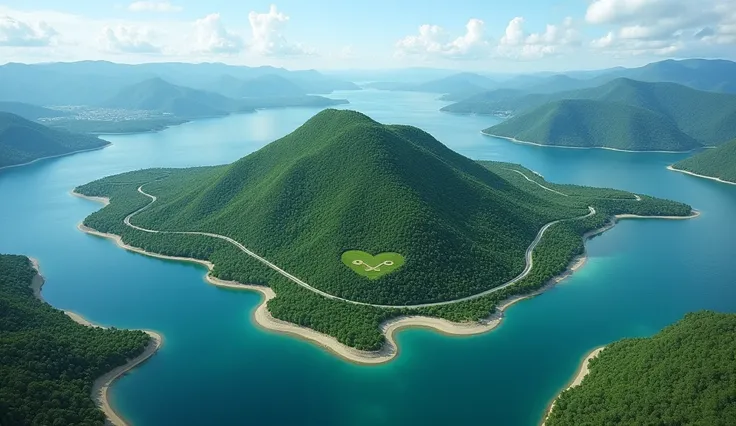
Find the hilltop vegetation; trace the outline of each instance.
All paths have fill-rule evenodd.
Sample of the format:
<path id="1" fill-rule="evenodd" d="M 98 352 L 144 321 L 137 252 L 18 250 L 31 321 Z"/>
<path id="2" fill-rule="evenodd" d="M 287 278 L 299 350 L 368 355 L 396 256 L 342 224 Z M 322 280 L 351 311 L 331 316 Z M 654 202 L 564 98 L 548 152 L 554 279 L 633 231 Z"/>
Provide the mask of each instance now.
<path id="1" fill-rule="evenodd" d="M 5 426 L 24 425 L 105 425 L 105 417 L 90 397 L 90 390 L 95 379 L 143 352 L 150 339 L 145 332 L 87 327 L 76 323 L 61 311 L 53 308 L 34 297 L 30 285 L 36 273 L 26 256 L 0 255 L 0 360 L 0 424 Z"/>
<path id="2" fill-rule="evenodd" d="M 687 151 L 700 147 L 699 143 L 678 129 L 668 118 L 645 109 L 622 104 L 585 100 L 563 100 L 544 105 L 529 112 L 509 119 L 483 131 L 487 134 L 513 138 L 520 140 L 551 146 L 578 147 L 601 147 L 637 151 Z"/>
<path id="3" fill-rule="evenodd" d="M 704 151 L 681 161 L 673 165 L 675 169 L 688 171 L 697 174 L 720 179 L 731 182 L 736 182 L 736 139 L 716 148 Z"/>
<path id="4" fill-rule="evenodd" d="M 736 417 L 736 367 L 734 363 L 734 351 L 736 347 L 736 315 L 705 312 L 689 313 L 679 322 L 666 328 L 651 338 L 621 340 L 608 346 L 590 362 L 590 372 L 579 386 L 563 391 L 545 423 L 550 426 L 565 425 L 714 425 L 731 425 Z"/>
<path id="5" fill-rule="evenodd" d="M 611 215 L 620 213 L 688 215 L 691 210 L 687 205 L 644 197 L 641 202 L 626 192 L 578 187 L 560 187 L 571 194 L 564 196 L 542 189 L 508 168 L 534 175 L 519 166 L 496 163 L 480 164 L 456 154 L 425 132 L 409 126 L 381 125 L 360 113 L 326 109 L 291 134 L 230 165 L 189 169 L 154 169 L 113 176 L 76 188 L 85 195 L 111 197 L 111 204 L 86 218 L 83 224 L 100 231 L 120 235 L 127 243 L 154 252 L 207 259 L 215 263 L 213 274 L 223 279 L 272 286 L 278 295 L 267 305 L 273 316 L 327 333 L 344 343 L 363 349 L 377 349 L 384 342 L 378 324 L 404 310 L 362 306 L 326 298 L 283 278 L 223 240 L 198 235 L 152 234 L 124 226 L 122 219 L 150 201 L 136 190 L 141 185 L 158 200 L 131 220 L 134 225 L 160 230 L 213 232 L 230 237 L 320 290 L 350 300 L 383 305 L 407 305 L 456 299 L 496 287 L 523 272 L 525 252 L 544 224 L 555 220 L 577 218 L 590 214 L 589 205 L 596 208 L 596 214 L 554 225 L 535 251 L 534 272 L 519 284 L 496 295 L 466 303 L 410 311 L 459 320 L 476 320 L 491 314 L 499 297 L 538 288 L 565 268 L 573 257 L 582 252 L 581 234 L 603 225 Z M 372 254 L 397 251 L 407 261 L 400 269 L 373 281 L 360 276 L 341 263 L 340 257 L 346 250 L 362 250 Z"/>
<path id="6" fill-rule="evenodd" d="M 71 133 L 61 130 L 55 130 L 25 119 L 13 114 L 0 112 L 0 167 L 22 164 L 46 157 L 62 155 L 89 149 L 100 148 L 110 143 L 92 136 Z"/>

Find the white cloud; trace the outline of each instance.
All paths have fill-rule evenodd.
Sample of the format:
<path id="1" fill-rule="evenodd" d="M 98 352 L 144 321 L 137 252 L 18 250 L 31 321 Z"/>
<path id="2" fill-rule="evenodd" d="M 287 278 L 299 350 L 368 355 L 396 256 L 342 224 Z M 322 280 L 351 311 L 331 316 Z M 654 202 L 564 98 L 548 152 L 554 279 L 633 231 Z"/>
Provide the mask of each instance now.
<path id="1" fill-rule="evenodd" d="M 194 50 L 198 52 L 214 54 L 231 54 L 241 52 L 245 46 L 243 39 L 237 34 L 227 29 L 221 21 L 221 17 L 219 13 L 213 13 L 201 19 L 199 19 L 194 23 L 195 31 L 195 43 Z"/>
<path id="2" fill-rule="evenodd" d="M 573 19 L 569 17 L 565 19 L 561 25 L 548 24 L 542 33 L 527 34 L 524 29 L 524 17 L 515 17 L 508 24 L 504 34 L 499 41 L 497 52 L 499 56 L 517 59 L 537 59 L 552 55 L 558 55 L 570 51 L 572 47 L 579 45 L 581 40 L 580 34 L 575 26 Z"/>
<path id="3" fill-rule="evenodd" d="M 132 3 L 128 6 L 128 10 L 135 12 L 180 12 L 182 9 L 182 7 L 174 5 L 167 1 L 137 1 Z"/>
<path id="4" fill-rule="evenodd" d="M 264 56 L 287 56 L 310 55 L 317 53 L 314 50 L 297 43 L 289 43 L 282 32 L 290 18 L 283 13 L 278 11 L 276 5 L 271 5 L 268 12 L 264 13 L 260 13 L 253 11 L 249 12 L 248 19 L 251 27 L 252 39 L 250 45 L 252 51 Z"/>
<path id="5" fill-rule="evenodd" d="M 731 25 L 736 25 L 736 0 L 596 0 L 587 8 L 586 21 L 592 24 L 614 27 L 605 36 L 592 40 L 590 44 L 592 48 L 611 52 L 618 55 L 624 54 L 639 55 L 669 55 L 691 53 L 697 55 L 698 49 L 713 45 L 736 44 L 736 33 Z"/>
<path id="6" fill-rule="evenodd" d="M 38 21 L 34 23 L 24 22 L 7 15 L 0 15 L 0 46 L 21 47 L 42 47 L 52 45 L 58 36 L 58 32 L 44 21 Z"/>
<path id="7" fill-rule="evenodd" d="M 117 26 L 104 26 L 99 40 L 101 47 L 104 51 L 116 53 L 144 53 L 148 54 L 155 53 L 161 53 L 162 49 L 154 44 L 155 34 L 150 28 L 119 25 Z"/>
<path id="8" fill-rule="evenodd" d="M 399 40 L 395 46 L 395 55 L 400 57 L 416 55 L 427 56 L 439 56 L 460 59 L 477 59 L 490 55 L 490 42 L 485 33 L 485 24 L 482 20 L 474 18 L 469 20 L 465 27 L 465 34 L 454 39 L 454 41 L 442 27 L 427 24 L 420 26 L 417 35 L 409 35 Z"/>

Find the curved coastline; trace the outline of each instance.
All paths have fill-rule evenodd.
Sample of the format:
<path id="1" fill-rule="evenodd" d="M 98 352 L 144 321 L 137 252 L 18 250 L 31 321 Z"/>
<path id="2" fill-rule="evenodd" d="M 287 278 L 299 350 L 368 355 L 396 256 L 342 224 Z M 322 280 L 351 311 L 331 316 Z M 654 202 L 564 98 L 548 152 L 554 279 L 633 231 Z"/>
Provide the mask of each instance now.
<path id="1" fill-rule="evenodd" d="M 605 348 L 605 345 L 591 350 L 582 360 L 575 375 L 565 388 L 557 394 L 546 410 L 541 425 L 544 426 L 546 421 L 554 407 L 557 400 L 563 392 L 572 388 L 580 385 L 585 377 L 590 373 L 589 366 L 590 361 L 598 356 Z"/>
<path id="2" fill-rule="evenodd" d="M 142 353 L 136 357 L 128 360 L 124 365 L 119 366 L 97 378 L 93 383 L 90 396 L 104 413 L 107 418 L 107 423 L 116 426 L 130 426 L 119 413 L 114 410 L 110 403 L 108 395 L 108 391 L 111 385 L 118 379 L 134 368 L 146 361 L 158 351 L 163 344 L 163 336 L 157 332 L 152 330 L 141 330 L 148 334 L 151 338 L 151 340 Z M 36 272 L 31 285 L 35 297 L 45 303 L 47 303 L 43 298 L 41 294 L 41 290 L 45 280 L 41 272 L 38 259 L 30 258 Z M 81 325 L 92 327 L 107 328 L 89 321 L 79 314 L 71 311 L 62 311 L 74 321 Z"/>
<path id="3" fill-rule="evenodd" d="M 275 292 L 269 287 L 222 280 L 211 275 L 214 267 L 213 262 L 197 259 L 157 254 L 123 243 L 121 236 L 99 232 L 80 223 L 77 228 L 83 232 L 115 241 L 118 246 L 124 249 L 151 257 L 195 263 L 205 266 L 208 270 L 205 279 L 210 284 L 225 288 L 260 292 L 264 296 L 253 315 L 253 322 L 265 330 L 288 334 L 314 343 L 348 361 L 360 364 L 380 364 L 392 361 L 399 353 L 399 348 L 395 338 L 396 333 L 405 328 L 427 328 L 451 336 L 468 336 L 489 332 L 501 324 L 506 309 L 518 302 L 539 295 L 571 275 L 585 264 L 587 257 L 585 253 L 572 260 L 566 271 L 549 281 L 540 289 L 531 293 L 515 296 L 501 302 L 494 313 L 487 318 L 478 322 L 456 323 L 444 319 L 422 316 L 403 316 L 391 319 L 381 324 L 382 331 L 386 337 L 386 343 L 379 351 L 365 351 L 356 349 L 343 344 L 333 337 L 308 328 L 274 318 L 267 309 L 267 302 L 276 296 Z M 667 216 L 651 216 L 617 215 L 603 227 L 584 234 L 582 238 L 586 241 L 614 227 L 619 219 L 637 218 L 644 219 L 688 219 L 697 217 L 700 213 L 694 210 L 692 215 L 687 217 Z M 102 197 L 91 197 L 71 191 L 72 195 L 105 204 L 109 204 L 109 199 Z"/>
<path id="4" fill-rule="evenodd" d="M 606 147 L 590 147 L 568 146 L 542 144 L 529 141 L 520 140 L 515 138 L 487 133 L 485 131 L 481 131 L 481 135 L 507 140 L 519 144 L 529 145 L 547 148 L 577 149 L 581 150 L 594 149 L 600 149 L 620 152 L 637 153 L 657 153 L 678 154 L 694 152 L 696 150 L 680 151 L 652 150 L 628 150 Z"/>
<path id="5" fill-rule="evenodd" d="M 673 164 L 666 167 L 668 170 L 690 175 L 695 177 L 702 178 L 715 181 L 721 183 L 732 185 L 736 185 L 736 182 L 729 181 L 719 178 L 711 176 L 703 175 L 692 172 L 685 170 L 675 168 Z"/>
<path id="6" fill-rule="evenodd" d="M 94 151 L 102 149 L 112 145 L 112 143 L 108 142 L 106 144 L 98 147 L 80 150 L 70 152 L 56 155 L 43 157 L 35 159 L 25 163 L 9 165 L 0 167 L 0 171 L 6 169 L 24 166 L 32 164 L 41 161 L 49 159 L 62 157 L 80 153 Z"/>

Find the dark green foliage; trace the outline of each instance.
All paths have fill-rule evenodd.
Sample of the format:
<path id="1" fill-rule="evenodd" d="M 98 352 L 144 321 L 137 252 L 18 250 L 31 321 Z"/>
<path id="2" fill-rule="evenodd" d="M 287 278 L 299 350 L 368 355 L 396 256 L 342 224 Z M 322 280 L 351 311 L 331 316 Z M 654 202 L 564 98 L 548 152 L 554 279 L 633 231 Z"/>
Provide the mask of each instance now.
<path id="1" fill-rule="evenodd" d="M 553 146 L 580 147 L 603 147 L 636 151 L 688 151 L 701 146 L 697 141 L 679 130 L 675 124 L 666 117 L 646 109 L 623 104 L 586 100 L 562 100 L 543 105 L 529 112 L 511 118 L 484 131 L 487 134 L 514 138 L 519 140 Z"/>
<path id="2" fill-rule="evenodd" d="M 687 314 L 683 320 L 666 328 L 651 338 L 621 340 L 606 347 L 590 364 L 590 372 L 579 386 L 563 392 L 546 422 L 548 426 L 567 425 L 733 425 L 736 418 L 736 315 L 705 311 Z"/>
<path id="3" fill-rule="evenodd" d="M 44 118 L 49 118 L 64 117 L 70 114 L 67 112 L 50 109 L 35 105 L 18 102 L 0 102 L 0 111 L 15 114 L 27 120 L 36 120 Z"/>
<path id="4" fill-rule="evenodd" d="M 706 176 L 713 177 L 732 182 L 736 182 L 736 139 L 713 149 L 707 150 L 674 164 L 673 168 L 687 171 Z"/>
<path id="5" fill-rule="evenodd" d="M 698 90 L 674 83 L 650 83 L 621 78 L 597 87 L 547 94 L 530 94 L 519 96 L 509 96 L 508 92 L 494 91 L 480 94 L 444 108 L 443 111 L 462 113 L 493 114 L 500 112 L 512 112 L 520 117 L 541 106 L 563 100 L 589 100 L 610 103 L 624 104 L 634 107 L 646 109 L 671 121 L 680 130 L 704 145 L 718 145 L 736 137 L 736 94 L 717 93 Z M 562 125 L 571 126 L 574 122 L 565 120 Z M 607 116 L 601 116 L 598 120 L 609 120 Z M 493 133 L 490 128 L 487 133 Z"/>
<path id="6" fill-rule="evenodd" d="M 110 143 L 92 136 L 71 133 L 66 131 L 52 129 L 10 113 L 0 112 L 0 167 L 26 163 L 41 158 L 66 154 L 78 151 L 102 147 Z"/>
<path id="7" fill-rule="evenodd" d="M 4 426 L 27 425 L 103 425 L 106 417 L 95 405 L 90 396 L 93 381 L 98 377 L 142 353 L 150 338 L 145 332 L 87 327 L 76 323 L 61 311 L 53 308 L 34 297 L 30 285 L 36 273 L 26 256 L 0 255 L 0 423 Z"/>
<path id="8" fill-rule="evenodd" d="M 536 250 L 533 273 L 521 283 L 492 297 L 418 312 L 455 320 L 475 320 L 488 316 L 501 298 L 534 290 L 565 269 L 573 257 L 583 252 L 582 234 L 603 225 L 611 214 L 626 213 L 688 215 L 691 207 L 679 203 L 647 198 L 639 203 L 633 194 L 622 191 L 550 184 L 521 166 L 503 163 L 476 163 L 453 152 L 422 130 L 407 126 L 384 126 L 356 112 L 328 110 L 320 113 L 293 133 L 230 165 L 187 169 L 156 169 L 127 173 L 102 179 L 77 188 L 81 194 L 111 197 L 111 204 L 85 219 L 85 226 L 122 236 L 126 243 L 162 254 L 194 257 L 215 262 L 215 275 L 223 279 L 272 286 L 279 296 L 268 304 L 273 316 L 336 336 L 341 342 L 364 349 L 377 349 L 383 340 L 379 329 L 380 321 L 409 311 L 367 307 L 326 299 L 286 280 L 224 241 L 204 236 L 145 233 L 123 225 L 123 218 L 150 202 L 136 190 L 145 183 L 145 191 L 158 197 L 154 205 L 131 218 L 134 224 L 156 230 L 212 232 L 229 236 L 322 291 L 352 300 L 385 305 L 409 305 L 424 302 L 452 300 L 482 292 L 506 282 L 523 271 L 525 251 L 543 225 L 554 220 L 583 217 L 592 205 L 600 212 L 588 219 L 560 223 L 551 227 Z M 362 278 L 340 262 L 342 252 L 355 248 L 375 254 L 390 251 L 401 253 L 407 261 L 402 268 L 375 281 Z M 563 196 L 539 187 L 512 170 L 519 171 L 569 196 Z"/>

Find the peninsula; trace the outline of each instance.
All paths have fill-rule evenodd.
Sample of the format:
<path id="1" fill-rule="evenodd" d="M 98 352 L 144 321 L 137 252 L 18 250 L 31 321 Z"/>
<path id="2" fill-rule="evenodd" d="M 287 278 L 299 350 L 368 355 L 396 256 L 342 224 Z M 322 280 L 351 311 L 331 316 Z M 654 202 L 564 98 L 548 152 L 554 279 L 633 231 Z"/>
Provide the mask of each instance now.
<path id="1" fill-rule="evenodd" d="M 668 167 L 669 170 L 677 171 L 695 176 L 718 181 L 723 183 L 736 184 L 736 139 L 731 141 L 716 148 L 704 151 Z"/>
<path id="2" fill-rule="evenodd" d="M 736 402 L 733 397 L 736 374 L 733 363 L 734 349 L 736 345 L 736 315 L 703 311 L 688 314 L 679 322 L 664 329 L 651 338 L 625 339 L 611 344 L 594 356 L 588 356 L 584 362 L 589 365 L 589 374 L 580 382 L 564 391 L 555 402 L 545 422 L 546 426 L 593 424 L 697 424 L 720 425 L 730 424 L 729 420 L 736 418 Z"/>
<path id="3" fill-rule="evenodd" d="M 4 359 L 0 373 L 0 424 L 106 424 L 106 420 L 116 425 L 125 425 L 124 421 L 112 410 L 107 400 L 107 388 L 115 379 L 153 355 L 161 343 L 161 336 L 155 332 L 96 327 L 79 316 L 55 309 L 44 302 L 40 295 L 44 279 L 39 273 L 37 263 L 24 256 L 0 254 L 0 304 L 3 308 L 0 314 L 0 358 Z"/>
<path id="4" fill-rule="evenodd" d="M 610 226 L 617 217 L 693 217 L 690 205 L 615 190 L 551 184 L 519 165 L 491 162 L 477 163 L 454 152 L 422 130 L 408 126 L 382 124 L 354 111 L 324 110 L 292 133 L 229 165 L 183 169 L 148 169 L 108 177 L 76 188 L 76 194 L 110 200 L 104 208 L 84 219 L 82 230 L 116 239 L 121 246 L 151 255 L 190 259 L 209 265 L 209 280 L 231 287 L 262 290 L 266 297 L 255 318 L 264 326 L 301 335 L 359 362 L 383 362 L 395 356 L 397 347 L 386 337 L 398 327 L 419 324 L 461 334 L 486 331 L 495 325 L 506 302 L 538 291 L 566 271 L 584 252 L 584 238 Z"/>

